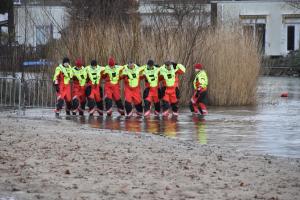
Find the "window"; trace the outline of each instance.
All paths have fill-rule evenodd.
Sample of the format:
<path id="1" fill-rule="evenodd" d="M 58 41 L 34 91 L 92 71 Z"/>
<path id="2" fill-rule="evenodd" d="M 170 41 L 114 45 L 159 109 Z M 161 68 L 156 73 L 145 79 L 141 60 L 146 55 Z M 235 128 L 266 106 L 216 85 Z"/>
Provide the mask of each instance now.
<path id="1" fill-rule="evenodd" d="M 263 54 L 265 51 L 265 24 L 245 24 L 243 27 L 243 34 L 249 36 L 251 38 L 252 38 L 258 42 L 260 50 Z"/>
<path id="2" fill-rule="evenodd" d="M 265 26 L 266 28 L 265 24 L 256 24 L 255 30 L 256 28 L 256 34 L 255 32 L 256 39 L 258 42 L 260 50 L 264 55 L 265 51 L 265 28 L 266 30 Z"/>
<path id="3" fill-rule="evenodd" d="M 21 0 L 13 0 L 14 5 L 21 5 Z"/>
<path id="4" fill-rule="evenodd" d="M 288 26 L 287 29 L 287 50 L 290 51 L 294 51 L 295 49 L 295 26 Z"/>
<path id="5" fill-rule="evenodd" d="M 36 44 L 38 45 L 42 45 L 47 43 L 48 41 L 48 40 L 52 38 L 53 34 L 52 26 L 36 26 Z"/>
<path id="6" fill-rule="evenodd" d="M 254 26 L 252 25 L 244 25 L 243 28 L 243 33 L 244 35 L 253 36 L 254 34 Z"/>

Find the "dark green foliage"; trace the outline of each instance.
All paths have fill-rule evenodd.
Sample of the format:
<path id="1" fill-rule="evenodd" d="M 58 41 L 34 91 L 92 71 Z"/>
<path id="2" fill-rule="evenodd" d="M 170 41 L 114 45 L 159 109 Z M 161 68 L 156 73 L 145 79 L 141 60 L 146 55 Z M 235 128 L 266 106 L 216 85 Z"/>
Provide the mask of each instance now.
<path id="1" fill-rule="evenodd" d="M 0 13 L 0 14 L 4 14 L 8 12 L 13 6 L 13 1 L 11 0 L 1 0 Z"/>

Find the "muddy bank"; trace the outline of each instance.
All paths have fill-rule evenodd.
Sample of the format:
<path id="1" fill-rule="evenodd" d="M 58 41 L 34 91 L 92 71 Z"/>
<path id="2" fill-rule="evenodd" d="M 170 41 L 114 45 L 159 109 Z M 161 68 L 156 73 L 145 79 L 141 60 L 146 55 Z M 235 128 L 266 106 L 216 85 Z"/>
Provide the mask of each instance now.
<path id="1" fill-rule="evenodd" d="M 237 152 L 233 149 L 190 143 L 147 134 L 127 133 L 116 131 L 93 129 L 86 126 L 81 126 L 70 121 L 53 119 L 41 119 L 11 118 L 0 114 L 0 199 L 61 199 L 210 199 L 297 199 L 300 195 L 300 160 L 259 155 L 254 155 Z"/>

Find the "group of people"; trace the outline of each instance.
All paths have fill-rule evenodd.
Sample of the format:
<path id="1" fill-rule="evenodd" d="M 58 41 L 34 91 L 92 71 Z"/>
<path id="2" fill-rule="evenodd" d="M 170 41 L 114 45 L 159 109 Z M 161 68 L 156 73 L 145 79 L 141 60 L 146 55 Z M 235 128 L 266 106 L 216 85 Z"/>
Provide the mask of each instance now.
<path id="1" fill-rule="evenodd" d="M 154 115 L 170 116 L 170 108 L 172 116 L 178 116 L 178 101 L 180 97 L 179 84 L 179 76 L 185 73 L 186 69 L 184 65 L 168 61 L 161 66 L 155 64 L 153 60 L 148 60 L 147 64 L 140 66 L 133 62 L 123 65 L 116 64 L 114 58 L 110 57 L 107 66 L 99 66 L 96 60 L 92 60 L 89 66 L 84 66 L 82 61 L 78 58 L 75 62 L 75 66 L 71 66 L 69 58 L 64 58 L 62 64 L 56 67 L 53 80 L 57 95 L 57 102 L 55 112 L 58 116 L 65 103 L 66 115 L 74 114 L 84 115 L 85 107 L 87 106 L 90 117 L 96 113 L 102 116 L 105 112 L 110 117 L 113 112 L 113 101 L 116 105 L 119 113 L 129 117 L 136 113 L 136 115 L 146 117 L 151 115 L 151 107 L 154 106 Z M 206 101 L 208 80 L 207 75 L 202 65 L 198 63 L 194 65 L 196 73 L 197 73 L 193 83 L 194 87 L 194 93 L 191 99 L 190 106 L 192 112 L 196 114 L 207 115 Z M 121 98 L 121 90 L 120 83 L 123 79 L 124 87 L 124 103 Z M 143 79 L 145 83 L 145 88 L 142 96 L 140 83 Z"/>

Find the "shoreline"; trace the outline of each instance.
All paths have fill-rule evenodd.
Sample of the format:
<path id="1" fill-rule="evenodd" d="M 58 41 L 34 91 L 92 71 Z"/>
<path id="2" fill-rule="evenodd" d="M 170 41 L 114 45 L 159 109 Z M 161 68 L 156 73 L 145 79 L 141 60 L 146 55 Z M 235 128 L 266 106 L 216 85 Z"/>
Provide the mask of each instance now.
<path id="1" fill-rule="evenodd" d="M 65 120 L 30 119 L 9 117 L 5 114 L 0 114 L 0 199 L 11 197 L 18 199 L 186 199 L 191 198 L 200 199 L 294 199 L 300 196 L 300 159 L 265 155 L 259 155 L 242 152 L 238 152 L 233 149 L 209 145 L 200 145 L 196 143 L 145 134 L 133 134 L 129 132 L 95 129 Z"/>

